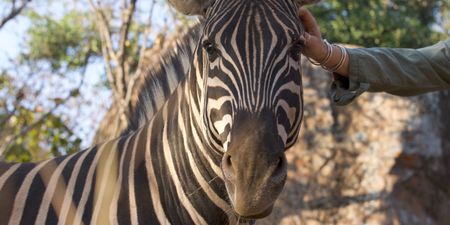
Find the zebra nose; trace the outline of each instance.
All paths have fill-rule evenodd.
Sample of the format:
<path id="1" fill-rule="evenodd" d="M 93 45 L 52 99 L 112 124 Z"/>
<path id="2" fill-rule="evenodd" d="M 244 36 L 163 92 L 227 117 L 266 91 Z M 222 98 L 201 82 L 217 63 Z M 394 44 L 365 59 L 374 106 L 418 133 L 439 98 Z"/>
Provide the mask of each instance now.
<path id="1" fill-rule="evenodd" d="M 276 184 L 284 182 L 286 176 L 287 164 L 286 158 L 283 154 L 277 158 L 269 163 L 265 165 L 266 171 L 268 172 L 266 176 L 267 180 L 266 181 L 271 183 Z M 235 182 L 237 178 L 237 172 L 238 170 L 235 162 L 233 162 L 234 158 L 229 153 L 225 153 L 222 159 L 222 167 L 223 173 L 226 179 L 231 182 Z M 260 169 L 265 169 L 261 168 L 257 168 Z"/>

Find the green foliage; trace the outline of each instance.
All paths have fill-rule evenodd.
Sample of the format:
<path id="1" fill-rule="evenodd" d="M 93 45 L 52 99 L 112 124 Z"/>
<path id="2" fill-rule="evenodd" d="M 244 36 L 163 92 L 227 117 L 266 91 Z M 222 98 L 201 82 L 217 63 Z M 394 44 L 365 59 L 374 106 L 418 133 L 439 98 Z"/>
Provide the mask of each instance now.
<path id="1" fill-rule="evenodd" d="M 346 1 L 332 0 L 328 0 L 310 9 L 317 19 L 324 37 L 334 42 L 346 43 L 370 47 L 380 46 L 393 47 L 421 47 L 432 44 L 446 37 L 445 34 L 434 31 L 432 27 L 436 24 L 436 15 L 439 10 L 447 0 L 373 0 L 369 1 L 365 0 Z"/>
<path id="2" fill-rule="evenodd" d="M 0 91 L 8 95 L 13 96 L 13 98 L 0 98 L 0 153 L 8 161 L 22 162 L 39 161 L 50 157 L 63 155 L 75 152 L 80 149 L 81 140 L 77 137 L 71 129 L 67 127 L 61 117 L 50 110 L 45 111 L 39 107 L 30 109 L 24 101 L 26 94 L 21 90 L 17 91 L 17 87 L 14 86 L 9 75 L 0 74 Z"/>
<path id="3" fill-rule="evenodd" d="M 60 114 L 56 113 L 54 109 L 59 105 L 63 105 L 65 100 L 79 96 L 79 89 L 72 90 L 67 99 L 58 98 L 45 102 L 46 97 L 39 96 L 41 92 L 38 87 L 24 86 L 24 82 L 15 83 L 14 80 L 27 79 L 22 72 L 20 76 L 12 75 L 7 71 L 0 74 L 0 158 L 9 161 L 26 162 L 43 160 L 51 157 L 63 155 L 75 152 L 80 149 L 81 141 L 73 131 L 66 125 L 68 120 L 63 120 Z M 74 10 L 67 12 L 59 18 L 49 15 L 41 15 L 33 10 L 27 14 L 30 24 L 27 34 L 25 48 L 20 56 L 19 71 L 33 71 L 27 78 L 39 79 L 34 68 L 38 68 L 40 72 L 50 74 L 74 74 L 70 71 L 83 70 L 89 64 L 89 60 L 94 56 L 99 56 L 101 52 L 101 43 L 98 33 L 90 16 L 86 11 Z M 38 104 L 35 99 L 40 99 Z"/>
<path id="4" fill-rule="evenodd" d="M 36 12 L 32 11 L 27 15 L 32 23 L 28 31 L 28 52 L 23 55 L 23 60 L 27 61 L 48 62 L 53 70 L 57 70 L 63 67 L 72 70 L 82 68 L 87 65 L 88 61 L 91 56 L 99 56 L 101 51 L 101 41 L 93 22 L 87 12 L 71 11 L 64 15 L 60 19 L 56 19 L 48 15 L 41 15 Z"/>
<path id="5" fill-rule="evenodd" d="M 6 147 L 5 156 L 8 161 L 22 162 L 39 161 L 54 156 L 64 155 L 68 153 L 76 152 L 79 148 L 81 140 L 76 137 L 71 130 L 66 127 L 62 120 L 58 116 L 52 115 L 45 118 L 45 120 L 37 121 L 36 114 L 34 111 L 21 107 L 20 107 L 12 117 L 7 125 L 8 135 L 13 135 L 18 137 L 10 141 Z M 43 151 L 43 149 L 50 149 L 50 151 Z M 25 132 L 22 130 L 30 128 Z"/>
<path id="6" fill-rule="evenodd" d="M 449 37 L 450 35 L 450 1 L 442 1 L 440 4 L 440 9 L 438 19 L 438 25 L 441 30 L 442 28 L 443 33 L 448 35 L 446 36 Z"/>

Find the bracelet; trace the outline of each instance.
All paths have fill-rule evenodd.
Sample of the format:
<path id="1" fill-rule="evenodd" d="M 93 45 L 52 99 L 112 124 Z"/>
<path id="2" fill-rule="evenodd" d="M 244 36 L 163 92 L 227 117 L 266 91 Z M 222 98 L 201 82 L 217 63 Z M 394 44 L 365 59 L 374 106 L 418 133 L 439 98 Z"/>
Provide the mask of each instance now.
<path id="1" fill-rule="evenodd" d="M 331 43 L 330 45 L 326 39 L 323 40 L 323 41 L 327 49 L 327 51 L 326 55 L 322 60 L 316 61 L 312 59 L 309 57 L 307 57 L 308 61 L 312 63 L 312 64 L 317 66 L 321 66 L 327 63 L 331 57 L 333 52 L 333 47 L 332 49 Z"/>
<path id="2" fill-rule="evenodd" d="M 333 45 L 331 44 L 326 40 L 324 40 L 324 42 L 327 46 L 328 51 L 326 52 L 328 53 L 326 57 L 322 61 L 320 64 L 321 66 L 327 64 L 331 58 L 331 57 L 333 54 Z"/>
<path id="3" fill-rule="evenodd" d="M 330 71 L 334 72 L 340 69 L 344 64 L 344 63 L 348 57 L 348 55 L 347 50 L 343 47 L 339 45 L 333 45 L 336 46 L 340 49 L 341 55 L 341 56 L 337 64 L 331 68 L 327 69 Z M 323 67 L 326 69 L 328 68 Z"/>
<path id="4" fill-rule="evenodd" d="M 334 46 L 338 47 L 341 53 L 340 58 L 337 64 L 331 67 L 326 67 L 325 64 L 327 63 L 321 64 L 321 67 L 329 71 L 334 72 L 342 68 L 342 65 L 343 67 L 345 61 L 348 61 L 348 53 L 345 47 L 339 45 L 333 44 L 331 45 Z"/>
<path id="5" fill-rule="evenodd" d="M 334 44 L 330 44 L 325 38 L 323 41 L 327 49 L 327 53 L 325 57 L 322 60 L 316 61 L 308 57 L 307 56 L 308 61 L 312 63 L 313 65 L 320 66 L 325 69 L 329 71 L 334 72 L 340 69 L 341 69 L 344 64 L 345 61 L 348 61 L 348 53 L 345 47 L 338 45 Z M 329 68 L 325 66 L 329 61 L 330 60 L 332 55 L 333 55 L 333 46 L 334 46 L 338 47 L 341 53 L 341 54 L 340 58 L 337 64 Z"/>

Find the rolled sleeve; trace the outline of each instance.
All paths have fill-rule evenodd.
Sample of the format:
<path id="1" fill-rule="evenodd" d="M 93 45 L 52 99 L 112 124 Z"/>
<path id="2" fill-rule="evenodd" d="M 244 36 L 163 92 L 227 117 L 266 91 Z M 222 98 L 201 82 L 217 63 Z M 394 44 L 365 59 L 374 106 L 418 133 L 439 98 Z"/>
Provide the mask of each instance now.
<path id="1" fill-rule="evenodd" d="M 360 95 L 369 89 L 370 86 L 369 83 L 362 81 L 358 75 L 361 74 L 360 60 L 356 60 L 357 56 L 351 54 L 349 48 L 349 77 L 345 77 L 340 75 L 336 73 L 333 74 L 334 79 L 330 89 L 331 98 L 333 102 L 337 105 L 345 105 L 351 102 Z"/>

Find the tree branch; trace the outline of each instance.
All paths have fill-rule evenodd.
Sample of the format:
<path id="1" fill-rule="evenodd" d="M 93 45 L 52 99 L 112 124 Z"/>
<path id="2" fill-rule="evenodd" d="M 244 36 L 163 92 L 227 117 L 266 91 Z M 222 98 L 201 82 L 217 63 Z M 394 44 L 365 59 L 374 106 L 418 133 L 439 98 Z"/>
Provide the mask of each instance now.
<path id="1" fill-rule="evenodd" d="M 8 22 L 13 19 L 23 11 L 23 10 L 31 0 L 21 0 L 22 4 L 17 7 L 16 6 L 16 0 L 13 0 L 12 3 L 12 7 L 9 13 L 4 17 L 0 20 L 0 29 Z"/>
<path id="2" fill-rule="evenodd" d="M 116 78 L 113 72 L 114 71 L 113 66 L 111 62 L 112 61 L 117 65 L 119 65 L 119 61 L 114 51 L 111 37 L 111 33 L 107 22 L 106 17 L 102 11 L 97 7 L 95 5 L 91 0 L 88 1 L 92 11 L 95 13 L 96 17 L 98 31 L 100 35 L 102 42 L 101 46 L 103 58 L 104 58 L 108 82 L 110 83 L 113 94 L 117 100 L 121 99 L 122 94 L 119 91 L 117 87 Z"/>
<path id="3" fill-rule="evenodd" d="M 153 0 L 151 5 L 149 14 L 148 19 L 148 23 L 145 27 L 143 35 L 143 42 L 141 46 L 140 45 L 138 65 L 134 74 L 130 76 L 128 83 L 127 91 L 125 99 L 126 102 L 131 102 L 131 99 L 136 82 L 140 76 L 141 76 L 143 71 L 142 64 L 144 60 L 145 56 L 145 51 L 147 50 L 147 46 L 148 40 L 152 27 L 152 20 L 154 9 L 155 4 L 155 0 Z"/>
<path id="4" fill-rule="evenodd" d="M 131 0 L 130 4 L 127 4 L 127 1 L 124 1 L 123 6 L 124 8 L 122 12 L 122 23 L 120 29 L 119 44 L 119 48 L 117 53 L 120 65 L 118 73 L 119 76 L 118 79 L 121 83 L 118 83 L 118 88 L 123 89 L 124 97 L 125 99 L 126 95 L 126 80 L 129 73 L 129 67 L 127 59 L 126 61 L 127 51 L 126 53 L 127 47 L 129 30 L 131 25 L 134 13 L 136 8 L 136 4 L 137 0 Z"/>
<path id="5" fill-rule="evenodd" d="M 113 38 L 113 32 L 111 32 L 110 23 L 105 15 L 104 11 L 99 7 L 99 3 L 95 4 L 94 5 L 93 0 L 89 0 L 89 5 L 95 14 L 98 28 L 102 41 L 102 52 L 105 63 L 108 79 L 108 81 L 111 85 L 114 96 L 119 106 L 118 116 L 125 125 L 127 122 L 127 116 L 131 109 L 130 105 L 129 92 L 130 92 L 129 88 L 134 86 L 134 84 L 130 86 L 129 82 L 131 78 L 130 71 L 131 68 L 130 63 L 130 56 L 127 50 L 129 42 L 129 35 L 131 26 L 133 22 L 133 17 L 135 13 L 137 0 L 121 0 L 121 23 L 116 38 Z M 113 39 L 118 41 L 117 45 L 113 45 Z"/>

